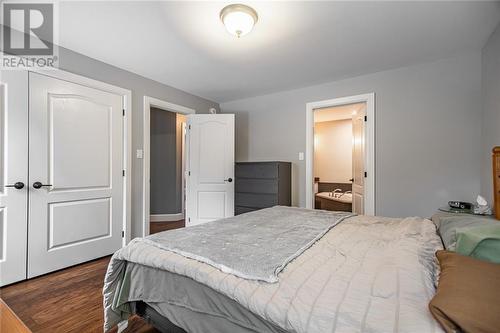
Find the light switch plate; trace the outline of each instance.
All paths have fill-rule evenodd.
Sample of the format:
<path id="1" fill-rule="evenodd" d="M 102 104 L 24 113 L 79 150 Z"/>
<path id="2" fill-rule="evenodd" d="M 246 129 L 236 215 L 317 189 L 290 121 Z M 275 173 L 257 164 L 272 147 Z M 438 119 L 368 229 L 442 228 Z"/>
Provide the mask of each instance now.
<path id="1" fill-rule="evenodd" d="M 303 161 L 304 159 L 304 153 L 303 152 L 299 152 L 298 157 L 300 161 Z"/>
<path id="2" fill-rule="evenodd" d="M 136 149 L 136 158 L 138 159 L 142 159 L 143 157 L 143 151 L 142 149 L 138 149 L 137 151 Z"/>

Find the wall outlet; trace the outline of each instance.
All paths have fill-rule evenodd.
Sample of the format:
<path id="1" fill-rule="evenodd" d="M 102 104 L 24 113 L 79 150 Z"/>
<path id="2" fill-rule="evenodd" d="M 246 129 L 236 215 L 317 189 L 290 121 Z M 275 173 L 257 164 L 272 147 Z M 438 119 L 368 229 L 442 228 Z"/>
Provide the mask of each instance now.
<path id="1" fill-rule="evenodd" d="M 304 160 L 304 152 L 299 152 L 298 155 L 299 160 L 302 161 Z"/>
<path id="2" fill-rule="evenodd" d="M 136 158 L 138 159 L 142 159 L 143 157 L 143 151 L 142 149 L 138 149 L 137 151 L 136 149 Z"/>

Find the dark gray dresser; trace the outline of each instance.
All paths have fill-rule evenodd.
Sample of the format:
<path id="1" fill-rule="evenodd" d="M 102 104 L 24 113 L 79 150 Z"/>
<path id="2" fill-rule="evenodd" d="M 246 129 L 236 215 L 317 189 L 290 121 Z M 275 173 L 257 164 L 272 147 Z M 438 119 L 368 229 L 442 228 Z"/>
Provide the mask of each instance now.
<path id="1" fill-rule="evenodd" d="M 291 206 L 291 162 L 237 162 L 235 166 L 235 215 L 277 205 Z"/>

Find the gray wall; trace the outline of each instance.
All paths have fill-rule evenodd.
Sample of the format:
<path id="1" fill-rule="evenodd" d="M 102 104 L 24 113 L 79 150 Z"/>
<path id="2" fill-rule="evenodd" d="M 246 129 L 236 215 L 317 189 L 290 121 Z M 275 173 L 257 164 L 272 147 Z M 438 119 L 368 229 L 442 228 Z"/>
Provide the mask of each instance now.
<path id="1" fill-rule="evenodd" d="M 305 161 L 298 161 L 298 152 L 305 152 L 305 104 L 309 102 L 372 92 L 376 94 L 376 214 L 390 216 L 429 216 L 450 199 L 472 201 L 480 189 L 480 178 L 481 116 L 481 56 L 479 52 L 430 63 L 392 70 L 319 85 L 220 104 L 223 113 L 236 113 L 236 161 L 278 160 L 291 161 L 293 165 L 293 205 L 305 206 Z"/>
<path id="2" fill-rule="evenodd" d="M 138 75 L 93 59 L 61 47 L 59 51 L 61 69 L 104 82 L 131 90 L 132 92 L 132 170 L 132 237 L 137 237 L 142 235 L 142 220 L 143 216 L 142 203 L 143 193 L 142 189 L 143 165 L 143 159 L 135 159 L 135 150 L 143 148 L 143 98 L 145 95 L 188 107 L 196 110 L 197 113 L 208 113 L 209 108 L 214 107 L 218 109 L 218 104 Z"/>
<path id="3" fill-rule="evenodd" d="M 500 146 L 500 25 L 499 25 L 484 48 L 482 55 L 482 75 L 483 97 L 483 123 L 482 132 L 483 136 L 482 157 L 482 185 L 481 189 L 484 196 L 491 204 L 493 195 L 493 191 L 491 150 L 495 146 Z"/>
<path id="4" fill-rule="evenodd" d="M 181 213 L 180 198 L 181 193 L 177 188 L 178 179 L 177 164 L 177 134 L 176 113 L 155 108 L 151 108 L 150 127 L 150 176 L 151 180 L 150 185 L 150 214 L 172 214 Z"/>

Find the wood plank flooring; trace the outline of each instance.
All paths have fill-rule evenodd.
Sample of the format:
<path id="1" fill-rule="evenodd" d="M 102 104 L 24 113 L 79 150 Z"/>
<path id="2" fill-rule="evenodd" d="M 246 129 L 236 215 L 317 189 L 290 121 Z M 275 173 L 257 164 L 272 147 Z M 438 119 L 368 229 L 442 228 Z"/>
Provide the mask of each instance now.
<path id="1" fill-rule="evenodd" d="M 103 332 L 103 321 L 102 288 L 105 274 L 110 257 L 106 257 L 8 286 L 0 289 L 0 297 L 33 333 L 64 333 Z M 156 329 L 145 322 L 139 317 L 135 316 L 129 320 L 129 326 L 125 332 L 144 333 L 159 333 Z M 176 221 L 174 222 L 157 222 L 151 223 L 151 233 L 172 229 L 184 226 L 184 221 Z"/>
<path id="2" fill-rule="evenodd" d="M 179 221 L 159 222 L 151 222 L 150 225 L 150 233 L 153 234 L 158 232 L 180 228 L 185 227 L 185 221 L 183 220 L 179 220 Z"/>

